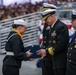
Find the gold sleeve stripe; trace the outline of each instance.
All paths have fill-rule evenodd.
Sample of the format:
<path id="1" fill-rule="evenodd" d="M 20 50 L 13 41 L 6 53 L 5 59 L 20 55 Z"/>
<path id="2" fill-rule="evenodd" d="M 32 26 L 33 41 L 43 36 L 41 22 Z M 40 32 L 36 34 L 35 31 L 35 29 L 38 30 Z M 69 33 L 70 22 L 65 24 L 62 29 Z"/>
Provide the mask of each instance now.
<path id="1" fill-rule="evenodd" d="M 54 51 L 52 47 L 48 48 L 48 50 L 49 54 L 53 56 L 54 55 Z"/>

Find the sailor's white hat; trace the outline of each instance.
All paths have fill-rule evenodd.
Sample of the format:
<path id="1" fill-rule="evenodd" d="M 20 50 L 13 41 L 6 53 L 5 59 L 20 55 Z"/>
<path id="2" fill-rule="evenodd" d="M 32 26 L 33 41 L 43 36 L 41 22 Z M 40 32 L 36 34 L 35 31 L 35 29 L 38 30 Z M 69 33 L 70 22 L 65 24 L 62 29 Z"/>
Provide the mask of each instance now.
<path id="1" fill-rule="evenodd" d="M 72 19 L 76 19 L 76 10 L 72 10 Z"/>
<path id="2" fill-rule="evenodd" d="M 14 20 L 14 24 L 19 25 L 27 26 L 27 22 L 22 19 L 17 19 L 19 20 Z"/>

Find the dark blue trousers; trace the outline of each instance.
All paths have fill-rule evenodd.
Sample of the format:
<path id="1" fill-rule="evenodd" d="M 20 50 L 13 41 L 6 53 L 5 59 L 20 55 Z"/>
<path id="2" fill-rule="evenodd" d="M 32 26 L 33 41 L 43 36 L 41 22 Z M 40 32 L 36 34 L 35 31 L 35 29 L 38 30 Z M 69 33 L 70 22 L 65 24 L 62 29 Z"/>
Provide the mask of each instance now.
<path id="1" fill-rule="evenodd" d="M 14 66 L 5 66 L 3 65 L 2 69 L 3 75 L 19 75 L 19 68 Z"/>

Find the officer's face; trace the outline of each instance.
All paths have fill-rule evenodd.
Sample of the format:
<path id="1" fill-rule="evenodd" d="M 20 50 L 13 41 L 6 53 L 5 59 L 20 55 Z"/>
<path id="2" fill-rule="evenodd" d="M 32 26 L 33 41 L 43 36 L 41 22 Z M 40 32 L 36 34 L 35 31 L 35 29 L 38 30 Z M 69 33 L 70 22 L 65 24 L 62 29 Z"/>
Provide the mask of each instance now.
<path id="1" fill-rule="evenodd" d="M 76 28 L 76 19 L 72 19 L 72 25 L 74 28 L 75 30 Z"/>
<path id="2" fill-rule="evenodd" d="M 52 15 L 48 17 L 45 21 L 50 27 L 53 23 L 54 19 L 53 15 Z"/>

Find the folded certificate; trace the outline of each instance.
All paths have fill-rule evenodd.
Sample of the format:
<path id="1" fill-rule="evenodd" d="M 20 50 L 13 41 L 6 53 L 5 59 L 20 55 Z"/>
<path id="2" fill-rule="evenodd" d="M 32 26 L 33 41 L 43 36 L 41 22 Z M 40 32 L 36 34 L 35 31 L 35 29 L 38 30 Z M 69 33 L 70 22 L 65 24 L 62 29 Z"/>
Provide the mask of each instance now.
<path id="1" fill-rule="evenodd" d="M 31 46 L 25 48 L 25 51 L 28 51 L 30 49 L 32 51 L 29 51 L 33 53 L 32 56 L 28 57 L 25 58 L 25 61 L 29 60 L 31 58 L 35 58 L 35 59 L 40 57 L 41 56 L 37 55 L 36 51 L 40 49 L 40 46 L 38 45 L 34 45 L 33 47 Z"/>

